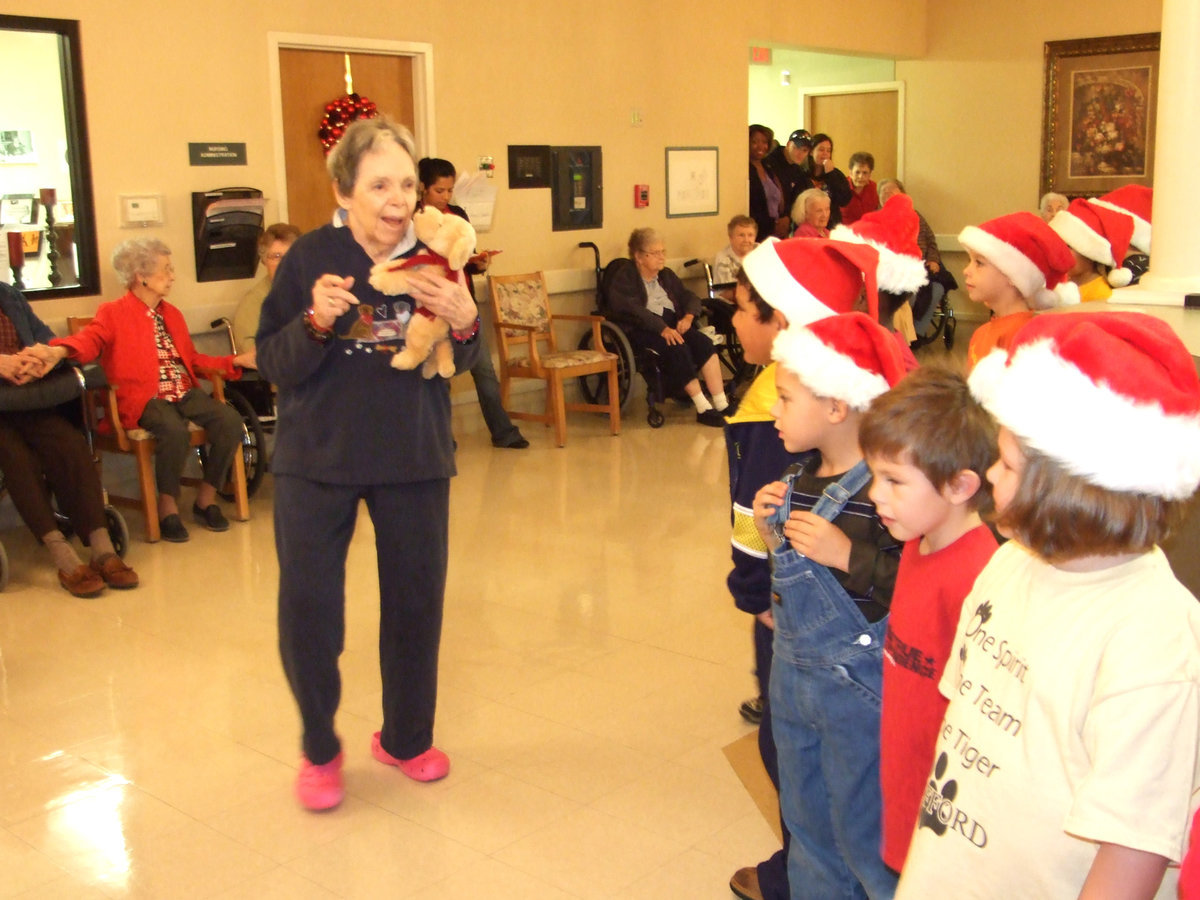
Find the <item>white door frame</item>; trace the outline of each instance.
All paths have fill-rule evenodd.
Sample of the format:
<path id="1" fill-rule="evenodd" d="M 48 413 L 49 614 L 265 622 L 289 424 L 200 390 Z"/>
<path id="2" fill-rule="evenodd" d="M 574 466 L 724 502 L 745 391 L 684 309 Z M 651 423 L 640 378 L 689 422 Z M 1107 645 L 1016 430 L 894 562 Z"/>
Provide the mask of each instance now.
<path id="1" fill-rule="evenodd" d="M 799 101 L 801 126 L 807 129 L 811 116 L 811 97 L 819 96 L 897 91 L 897 178 L 903 181 L 905 169 L 905 83 L 901 81 L 884 82 L 809 88 L 800 92 Z"/>
<path id="2" fill-rule="evenodd" d="M 277 202 L 281 221 L 288 221 L 287 176 L 283 132 L 282 91 L 280 80 L 279 53 L 280 49 L 302 49 L 349 53 L 360 52 L 411 57 L 413 61 L 414 133 L 418 158 L 437 155 L 434 121 L 433 66 L 433 45 L 428 43 L 393 41 L 364 38 L 270 32 L 267 36 L 269 75 L 274 142 Z"/>

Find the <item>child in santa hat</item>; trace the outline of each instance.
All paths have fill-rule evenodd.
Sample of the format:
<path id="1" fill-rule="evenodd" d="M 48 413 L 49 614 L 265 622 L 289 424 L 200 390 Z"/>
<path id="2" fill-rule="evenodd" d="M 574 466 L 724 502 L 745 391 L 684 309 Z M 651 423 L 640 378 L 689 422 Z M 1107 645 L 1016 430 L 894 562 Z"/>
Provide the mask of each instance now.
<path id="1" fill-rule="evenodd" d="M 1122 287 L 1131 283 L 1133 273 L 1122 266 L 1134 232 L 1134 221 L 1130 215 L 1081 199 L 1076 199 L 1070 203 L 1067 209 L 1058 212 L 1050 222 L 1050 226 L 1069 246 L 1076 261 L 1068 272 L 1071 281 L 1078 286 L 1081 302 L 1108 300 L 1112 296 L 1112 287 Z"/>
<path id="2" fill-rule="evenodd" d="M 806 454 L 782 479 L 760 488 L 753 500 L 754 523 L 771 556 L 774 639 L 768 702 L 779 768 L 780 807 L 790 838 L 787 865 L 792 897 L 891 896 L 896 878 L 880 859 L 879 725 L 883 635 L 898 561 L 899 544 L 887 533 L 867 495 L 870 474 L 858 445 L 859 421 L 872 400 L 900 381 L 906 370 L 896 342 L 888 331 L 867 315 L 853 311 L 785 330 L 773 342 L 778 399 L 772 410 L 777 430 L 788 452 Z"/>
<path id="3" fill-rule="evenodd" d="M 903 336 L 906 347 L 917 339 L 911 303 L 912 296 L 929 281 L 929 275 L 918 240 L 920 221 L 908 194 L 892 193 L 880 208 L 859 217 L 850 225 L 838 225 L 830 233 L 830 239 L 867 244 L 878 249 L 880 257 L 876 275 L 880 298 L 880 323 Z"/>
<path id="4" fill-rule="evenodd" d="M 992 350 L 1006 348 L 1015 333 L 1033 317 L 1036 311 L 1079 301 L 1079 289 L 1066 277 L 1074 262 L 1070 247 L 1039 217 L 1029 212 L 1018 212 L 987 221 L 978 226 L 967 226 L 959 235 L 959 242 L 968 252 L 969 262 L 964 271 L 964 279 L 969 299 L 989 307 L 993 318 L 975 331 L 968 346 L 967 372 Z"/>
<path id="5" fill-rule="evenodd" d="M 971 374 L 969 387 L 999 422 L 999 460 L 988 470 L 1001 532 L 1013 538 L 994 555 L 963 604 L 953 650 L 939 687 L 949 702 L 921 812 L 896 897 L 967 896 L 1022 897 L 1175 897 L 1178 872 L 1167 865 L 1183 855 L 1191 797 L 1196 795 L 1200 713 L 1200 605 L 1175 578 L 1159 546 L 1200 481 L 1200 384 L 1190 352 L 1161 320 L 1130 311 L 1040 316 L 1019 331 L 1007 350 L 990 354 Z"/>
<path id="6" fill-rule="evenodd" d="M 768 697 L 772 655 L 773 626 L 769 550 L 753 523 L 753 498 L 762 485 L 774 479 L 801 456 L 788 450 L 776 429 L 772 410 L 778 399 L 772 345 L 779 334 L 790 326 L 798 327 L 856 307 L 865 288 L 872 298 L 879 251 L 869 246 L 847 246 L 827 241 L 797 239 L 767 242 L 747 254 L 735 288 L 736 310 L 732 319 L 747 363 L 763 367 L 747 390 L 725 426 L 732 508 L 732 568 L 726 583 L 738 608 L 754 616 L 753 635 L 758 696 L 741 704 L 742 716 L 759 724 L 759 745 L 765 769 L 778 790 L 778 773 Z M 786 863 L 787 831 L 784 826 L 784 849 L 756 865 L 739 868 L 730 881 L 730 888 L 740 897 L 785 897 L 789 894 Z"/>

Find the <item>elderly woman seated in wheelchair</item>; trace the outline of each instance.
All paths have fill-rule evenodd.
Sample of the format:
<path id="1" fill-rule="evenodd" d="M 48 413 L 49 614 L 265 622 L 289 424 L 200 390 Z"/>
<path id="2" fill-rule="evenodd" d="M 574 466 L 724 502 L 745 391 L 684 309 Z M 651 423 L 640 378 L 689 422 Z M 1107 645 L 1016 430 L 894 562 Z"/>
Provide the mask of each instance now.
<path id="1" fill-rule="evenodd" d="M 255 351 L 219 357 L 197 353 L 181 311 L 166 301 L 175 279 L 168 246 L 156 239 L 137 239 L 124 242 L 115 249 L 112 262 L 128 293 L 100 306 L 94 319 L 77 333 L 27 351 L 52 366 L 68 357 L 84 364 L 99 357 L 110 382 L 116 385 L 118 412 L 123 429 L 143 428 L 155 438 L 155 479 L 158 495 L 157 507 L 161 537 L 167 541 L 182 542 L 190 538 L 177 509 L 181 478 L 191 451 L 190 421 L 203 427 L 210 447 L 193 507 L 193 519 L 210 531 L 227 531 L 230 525 L 215 500 L 243 443 L 243 420 L 235 408 L 218 400 L 197 386 L 197 378 L 208 370 L 232 380 L 240 376 L 240 367 L 254 367 Z"/>
<path id="2" fill-rule="evenodd" d="M 698 423 L 718 427 L 725 425 L 722 413 L 728 406 L 718 358 L 711 340 L 693 325 L 702 308 L 701 299 L 686 289 L 676 274 L 665 266 L 664 241 L 654 229 L 640 228 L 633 231 L 629 240 L 629 260 L 615 260 L 606 287 L 609 309 L 613 319 L 627 329 L 630 341 L 638 351 L 653 351 L 660 359 L 665 394 L 669 395 L 686 394 L 696 407 Z M 711 403 L 701 388 L 701 377 L 711 396 Z"/>
<path id="3" fill-rule="evenodd" d="M 91 450 L 81 430 L 62 413 L 59 402 L 79 395 L 82 389 L 73 373 L 56 369 L 39 384 L 32 384 L 44 370 L 40 361 L 21 351 L 54 337 L 50 329 L 40 321 L 20 292 L 8 285 L 0 283 L 0 470 L 3 482 L 22 520 L 50 553 L 62 587 L 78 598 L 99 595 L 106 586 L 121 589 L 137 587 L 138 575 L 120 559 L 110 534 L 102 488 Z M 51 493 L 71 527 L 91 549 L 90 562 L 84 565 L 65 535 L 50 502 Z"/>

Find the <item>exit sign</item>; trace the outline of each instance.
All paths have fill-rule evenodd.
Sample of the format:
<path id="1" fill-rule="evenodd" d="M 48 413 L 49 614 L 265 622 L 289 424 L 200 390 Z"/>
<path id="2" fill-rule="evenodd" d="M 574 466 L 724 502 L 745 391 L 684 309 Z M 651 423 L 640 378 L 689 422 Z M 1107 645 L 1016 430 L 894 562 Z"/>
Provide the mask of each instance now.
<path id="1" fill-rule="evenodd" d="M 769 65 L 771 62 L 772 52 L 770 47 L 750 47 L 750 62 L 753 64 L 760 64 Z"/>

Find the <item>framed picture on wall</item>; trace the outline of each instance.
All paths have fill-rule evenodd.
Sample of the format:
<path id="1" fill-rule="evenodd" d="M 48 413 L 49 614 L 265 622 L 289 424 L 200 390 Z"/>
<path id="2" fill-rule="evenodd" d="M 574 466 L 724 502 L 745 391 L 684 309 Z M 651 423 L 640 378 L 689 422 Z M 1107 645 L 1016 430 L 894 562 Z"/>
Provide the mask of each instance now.
<path id="1" fill-rule="evenodd" d="M 1160 33 L 1150 33 L 1048 42 L 1044 46 L 1045 62 L 1041 175 L 1041 192 L 1054 191 L 1072 196 L 1097 196 L 1129 183 L 1152 186 L 1159 65 Z"/>
<path id="2" fill-rule="evenodd" d="M 36 225 L 38 220 L 38 200 L 31 194 L 7 194 L 0 198 L 0 226 L 7 225 Z"/>
<path id="3" fill-rule="evenodd" d="M 38 158 L 35 149 L 31 130 L 0 130 L 0 164 L 11 165 L 24 165 L 38 163 Z"/>
<path id="4" fill-rule="evenodd" d="M 666 217 L 677 217 L 717 215 L 719 211 L 718 172 L 718 147 L 667 147 L 666 152 Z"/>

